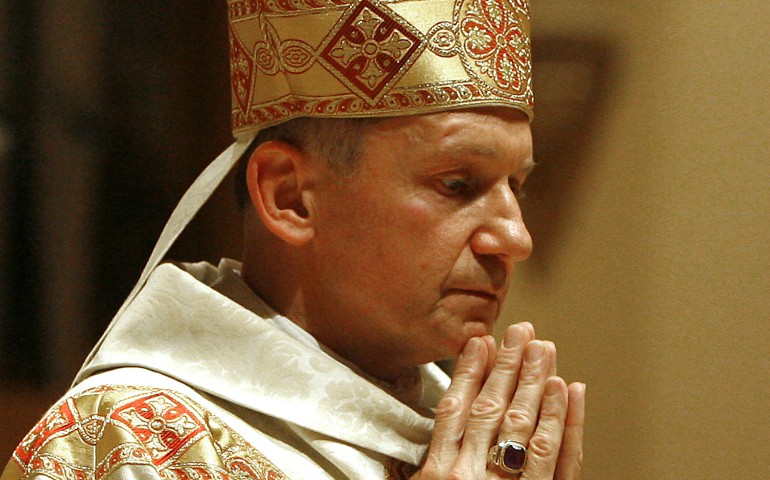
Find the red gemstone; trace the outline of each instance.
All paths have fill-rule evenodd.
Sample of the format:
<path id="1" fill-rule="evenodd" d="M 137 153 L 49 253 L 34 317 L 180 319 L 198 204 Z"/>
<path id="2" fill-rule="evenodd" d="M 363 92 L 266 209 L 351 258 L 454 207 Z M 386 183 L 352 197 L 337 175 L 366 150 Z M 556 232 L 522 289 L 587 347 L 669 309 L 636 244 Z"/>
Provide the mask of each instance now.
<path id="1" fill-rule="evenodd" d="M 523 446 L 516 444 L 507 444 L 503 452 L 503 465 L 507 468 L 513 471 L 520 471 L 524 466 L 526 458 L 526 451 Z"/>

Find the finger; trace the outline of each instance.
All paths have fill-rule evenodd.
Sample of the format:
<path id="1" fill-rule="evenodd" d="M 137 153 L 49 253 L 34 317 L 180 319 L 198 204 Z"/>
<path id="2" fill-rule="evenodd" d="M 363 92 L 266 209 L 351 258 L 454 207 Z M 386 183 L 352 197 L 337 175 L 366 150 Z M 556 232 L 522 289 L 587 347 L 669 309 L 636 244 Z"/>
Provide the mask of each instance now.
<path id="1" fill-rule="evenodd" d="M 469 462 L 478 462 L 478 459 L 484 459 L 491 444 L 496 442 L 501 422 L 515 390 L 523 355 L 527 345 L 531 339 L 530 330 L 523 326 L 513 325 L 507 328 L 504 339 L 494 360 L 494 365 L 478 396 L 472 403 L 463 441 L 463 446 L 460 455 Z"/>
<path id="2" fill-rule="evenodd" d="M 568 405 L 568 393 L 566 383 L 560 377 L 549 377 L 546 383 L 540 411 L 540 417 L 537 427 L 528 445 L 527 461 L 521 479 L 526 480 L 540 480 L 553 479 L 564 431 Z"/>
<path id="3" fill-rule="evenodd" d="M 446 474 L 446 469 L 454 464 L 457 458 L 472 401 L 477 396 L 483 382 L 487 360 L 487 351 L 485 342 L 479 338 L 471 338 L 466 345 L 456 364 L 452 381 L 449 388 L 436 407 L 434 429 L 423 470 L 429 471 L 440 477 Z"/>
<path id="4" fill-rule="evenodd" d="M 497 349 L 494 338 L 489 335 L 482 337 L 487 347 L 487 353 L 488 351 L 487 359 L 487 363 L 485 371 L 485 378 L 489 376 L 494 366 L 497 353 Z"/>
<path id="5" fill-rule="evenodd" d="M 574 383 L 569 386 L 568 391 L 569 396 L 567 413 L 565 423 L 565 428 L 560 451 L 556 466 L 555 480 L 578 480 L 580 473 L 583 456 L 582 442 L 585 418 L 585 393 L 586 385 L 581 383 Z"/>
<path id="6" fill-rule="evenodd" d="M 535 430 L 541 410 L 541 404 L 546 382 L 552 367 L 555 348 L 551 342 L 535 340 L 528 343 L 515 393 L 503 420 L 498 441 L 513 440 L 526 445 Z"/>
<path id="7" fill-rule="evenodd" d="M 548 342 L 547 345 L 551 359 L 551 367 L 549 371 L 549 376 L 557 376 L 557 356 L 555 344 Z"/>
<path id="8" fill-rule="evenodd" d="M 530 322 L 520 322 L 513 325 L 509 325 L 506 330 L 501 346 L 503 348 L 506 344 L 506 338 L 509 334 L 509 330 L 518 326 L 519 329 L 523 329 L 527 338 L 527 342 L 536 339 L 534 327 Z M 494 368 L 497 357 L 496 354 L 496 347 L 491 337 L 487 336 L 486 339 L 490 339 L 492 343 L 488 343 L 490 354 L 488 358 L 488 363 L 487 376 L 489 376 Z"/>
<path id="9" fill-rule="evenodd" d="M 526 329 L 529 333 L 529 337 L 534 340 L 536 337 L 534 326 L 529 322 L 522 322 L 518 324 Z"/>
<path id="10" fill-rule="evenodd" d="M 480 396 L 489 396 L 496 395 L 502 398 L 507 406 L 515 390 L 522 359 L 527 344 L 534 339 L 534 332 L 524 324 L 516 324 L 508 327 L 495 357 L 491 359 L 491 367 L 488 373 L 488 377 L 481 392 Z"/>

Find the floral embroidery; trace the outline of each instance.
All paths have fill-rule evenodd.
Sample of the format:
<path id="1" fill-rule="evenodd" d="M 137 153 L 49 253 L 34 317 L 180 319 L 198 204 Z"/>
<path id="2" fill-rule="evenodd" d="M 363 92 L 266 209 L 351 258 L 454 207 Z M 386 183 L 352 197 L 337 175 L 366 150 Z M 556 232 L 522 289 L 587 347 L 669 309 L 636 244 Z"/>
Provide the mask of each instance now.
<path id="1" fill-rule="evenodd" d="M 251 93 L 254 79 L 255 69 L 254 62 L 250 55 L 238 38 L 232 28 L 230 28 L 229 37 L 229 49 L 231 72 L 231 85 L 233 94 L 241 111 L 247 111 L 251 97 Z"/>
<path id="2" fill-rule="evenodd" d="M 512 89 L 517 92 L 522 92 L 526 89 L 527 67 L 529 63 L 528 35 L 521 29 L 521 23 L 514 17 L 514 10 L 506 6 L 502 0 L 474 0 L 468 9 L 467 16 L 462 22 L 461 29 L 466 38 L 464 45 L 466 51 L 483 73 L 492 78 L 499 88 L 507 90 Z"/>

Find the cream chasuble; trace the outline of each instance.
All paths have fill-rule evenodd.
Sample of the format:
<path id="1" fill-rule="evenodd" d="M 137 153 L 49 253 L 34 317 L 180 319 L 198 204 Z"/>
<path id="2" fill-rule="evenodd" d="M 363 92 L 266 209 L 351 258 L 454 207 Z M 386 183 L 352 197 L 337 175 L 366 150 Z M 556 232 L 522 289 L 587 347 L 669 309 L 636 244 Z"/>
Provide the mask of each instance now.
<path id="1" fill-rule="evenodd" d="M 420 367 L 414 406 L 402 402 L 397 388 L 378 385 L 318 346 L 314 339 L 264 304 L 236 275 L 237 263 L 223 260 L 218 269 L 208 264 L 187 265 L 185 270 L 167 263 L 154 270 L 146 285 L 115 323 L 92 359 L 82 368 L 75 386 L 26 437 L 16 451 L 1 480 L 24 478 L 87 479 L 167 478 L 172 479 L 304 479 L 343 478 L 358 479 L 405 478 L 420 463 L 430 440 L 433 423 L 429 413 L 446 389 L 450 380 L 433 364 Z"/>

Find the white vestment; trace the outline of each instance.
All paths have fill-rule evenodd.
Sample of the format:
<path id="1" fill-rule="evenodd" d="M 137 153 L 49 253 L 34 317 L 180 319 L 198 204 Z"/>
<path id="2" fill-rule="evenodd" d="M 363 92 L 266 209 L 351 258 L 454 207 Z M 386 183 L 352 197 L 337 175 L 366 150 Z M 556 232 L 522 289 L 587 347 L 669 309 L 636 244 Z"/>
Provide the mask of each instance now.
<path id="1" fill-rule="evenodd" d="M 377 383 L 318 344 L 315 339 L 266 305 L 240 279 L 237 262 L 223 260 L 218 268 L 202 263 L 182 267 L 164 263 L 153 272 L 145 286 L 117 320 L 94 355 L 80 372 L 76 385 L 19 446 L 1 480 L 66 472 L 60 478 L 190 478 L 221 477 L 313 479 L 335 478 L 366 479 L 402 478 L 406 471 L 420 463 L 429 443 L 433 425 L 430 412 L 448 387 L 449 378 L 433 364 L 424 365 L 396 386 Z M 76 450 L 94 448 L 95 458 L 80 466 Z"/>

